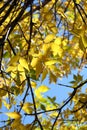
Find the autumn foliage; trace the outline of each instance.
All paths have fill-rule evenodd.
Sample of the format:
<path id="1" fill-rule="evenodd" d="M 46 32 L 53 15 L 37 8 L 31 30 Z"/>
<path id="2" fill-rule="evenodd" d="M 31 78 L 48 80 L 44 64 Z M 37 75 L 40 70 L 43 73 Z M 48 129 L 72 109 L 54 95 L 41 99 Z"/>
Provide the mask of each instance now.
<path id="1" fill-rule="evenodd" d="M 0 130 L 71 130 L 87 130 L 87 89 L 85 86 L 85 92 L 82 90 L 87 83 L 87 77 L 81 74 L 82 70 L 86 70 L 87 58 L 87 0 L 1 0 L 0 3 Z M 65 91 L 67 87 L 71 90 L 66 98 L 60 103 L 57 98 L 57 96 L 52 96 L 50 94 L 52 87 L 51 88 L 52 83 L 58 95 L 62 92 L 57 92 L 56 88 L 61 87 Z M 63 80 L 65 76 L 68 82 L 69 75 L 73 75 L 68 84 L 64 84 Z M 60 79 L 62 80 L 62 84 L 60 83 Z M 54 95 L 56 93 L 53 91 Z M 75 71 L 75 74 L 72 72 Z"/>

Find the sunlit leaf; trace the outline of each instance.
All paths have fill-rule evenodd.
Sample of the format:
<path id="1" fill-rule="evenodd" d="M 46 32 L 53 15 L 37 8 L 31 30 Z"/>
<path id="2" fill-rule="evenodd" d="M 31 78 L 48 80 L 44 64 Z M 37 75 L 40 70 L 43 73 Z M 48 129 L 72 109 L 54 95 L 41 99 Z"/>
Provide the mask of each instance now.
<path id="1" fill-rule="evenodd" d="M 55 36 L 54 34 L 51 34 L 47 35 L 44 41 L 46 43 L 48 43 L 54 40 Z"/>
<path id="2" fill-rule="evenodd" d="M 56 83 L 57 79 L 56 75 L 51 72 L 50 73 L 50 84 L 52 82 Z"/>
<path id="3" fill-rule="evenodd" d="M 31 63 L 32 67 L 34 67 L 38 64 L 39 60 L 38 58 L 33 58 Z"/>
<path id="4" fill-rule="evenodd" d="M 62 56 L 63 48 L 62 50 L 61 44 L 61 40 L 62 39 L 58 38 L 54 41 L 55 42 L 51 44 L 51 48 L 53 52 L 53 53 L 55 57 L 58 53 L 59 56 Z"/>
<path id="5" fill-rule="evenodd" d="M 19 54 L 17 55 L 12 57 L 9 63 L 9 65 L 14 65 L 16 62 L 17 64 L 17 62 L 19 59 Z"/>
<path id="6" fill-rule="evenodd" d="M 44 85 L 39 86 L 36 90 L 35 88 L 35 95 L 39 97 L 37 98 L 42 98 L 41 92 L 42 93 L 44 93 L 48 91 L 49 89 L 50 88 Z"/>
<path id="7" fill-rule="evenodd" d="M 20 119 L 21 117 L 21 115 L 17 112 L 7 112 L 9 113 L 4 113 L 11 118 L 16 119 Z"/>
<path id="8" fill-rule="evenodd" d="M 24 70 L 23 66 L 20 64 L 18 64 L 18 71 L 23 72 Z"/>
<path id="9" fill-rule="evenodd" d="M 24 111 L 25 112 L 29 114 L 30 113 L 32 113 L 33 109 L 32 108 L 32 104 L 31 104 L 27 102 L 25 103 L 24 104 L 22 108 Z"/>
<path id="10" fill-rule="evenodd" d="M 37 86 L 36 82 L 32 81 L 31 80 L 31 84 L 32 88 L 36 88 L 36 84 Z"/>
<path id="11" fill-rule="evenodd" d="M 52 0 L 53 3 L 57 2 L 55 1 L 57 0 Z"/>
<path id="12" fill-rule="evenodd" d="M 10 109 L 11 108 L 11 104 L 7 103 L 4 99 L 3 101 L 4 105 L 7 109 Z"/>
<path id="13" fill-rule="evenodd" d="M 45 68 L 43 71 L 41 80 L 43 81 L 46 77 L 46 76 L 48 73 L 48 72 Z"/>
<path id="14" fill-rule="evenodd" d="M 0 96 L 2 97 L 6 95 L 7 93 L 7 91 L 3 89 L 0 89 Z"/>
<path id="15" fill-rule="evenodd" d="M 15 71 L 17 70 L 17 66 L 9 66 L 6 71 L 8 72 Z"/>
<path id="16" fill-rule="evenodd" d="M 58 62 L 56 61 L 58 60 L 51 60 L 44 63 L 47 65 L 52 65 Z"/>
<path id="17" fill-rule="evenodd" d="M 44 85 L 42 85 L 36 89 L 38 90 L 38 91 L 42 93 L 47 92 L 49 89 L 50 88 Z"/>
<path id="18" fill-rule="evenodd" d="M 18 127 L 19 125 L 20 127 L 21 121 L 18 117 L 18 119 L 15 119 L 11 125 L 12 129 L 17 129 Z"/>
<path id="19" fill-rule="evenodd" d="M 20 65 L 26 69 L 29 70 L 28 63 L 25 59 L 21 57 L 19 60 Z"/>

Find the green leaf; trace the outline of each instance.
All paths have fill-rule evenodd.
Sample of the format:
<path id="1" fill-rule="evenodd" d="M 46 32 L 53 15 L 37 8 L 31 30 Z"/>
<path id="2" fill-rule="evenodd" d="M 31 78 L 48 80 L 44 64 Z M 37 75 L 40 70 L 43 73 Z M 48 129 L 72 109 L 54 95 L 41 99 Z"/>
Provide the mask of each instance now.
<path id="1" fill-rule="evenodd" d="M 42 110 L 46 110 L 46 109 L 45 105 L 42 104 L 40 105 Z"/>
<path id="2" fill-rule="evenodd" d="M 30 70 L 29 74 L 32 79 L 34 80 L 38 80 L 36 77 L 36 71 L 34 69 L 30 69 Z"/>
<path id="3" fill-rule="evenodd" d="M 81 81 L 83 80 L 83 76 L 82 76 L 78 74 L 78 80 Z"/>
<path id="4" fill-rule="evenodd" d="M 7 51 L 6 51 L 3 56 L 5 58 L 9 58 L 10 56 L 9 52 Z"/>
<path id="5" fill-rule="evenodd" d="M 51 101 L 49 102 L 54 103 L 56 99 L 56 97 L 50 98 L 52 97 L 47 96 L 47 98 Z"/>
<path id="6" fill-rule="evenodd" d="M 77 76 L 75 75 L 73 75 L 74 80 L 77 80 Z"/>
<path id="7" fill-rule="evenodd" d="M 75 84 L 76 81 L 70 81 L 71 84 Z"/>

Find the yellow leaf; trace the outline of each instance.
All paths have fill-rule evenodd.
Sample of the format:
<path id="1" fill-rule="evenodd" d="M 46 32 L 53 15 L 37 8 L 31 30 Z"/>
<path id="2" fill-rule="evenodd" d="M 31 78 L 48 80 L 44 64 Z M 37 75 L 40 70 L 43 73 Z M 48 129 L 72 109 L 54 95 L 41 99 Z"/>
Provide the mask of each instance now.
<path id="1" fill-rule="evenodd" d="M 37 63 L 38 65 L 39 59 L 40 58 L 33 58 L 31 62 L 31 66 L 34 67 L 36 67 Z"/>
<path id="2" fill-rule="evenodd" d="M 76 0 L 76 3 L 79 4 L 80 4 L 81 0 Z"/>
<path id="3" fill-rule="evenodd" d="M 85 33 L 85 31 L 86 27 L 84 25 L 83 27 L 79 29 L 75 29 L 71 31 L 77 38 L 78 36 L 79 42 L 79 46 L 82 51 L 86 51 L 85 50 L 87 46 L 87 37 Z"/>
<path id="4" fill-rule="evenodd" d="M 49 23 L 48 26 L 51 31 L 56 34 L 58 32 L 58 28 L 56 27 L 56 23 L 55 22 L 53 23 Z"/>
<path id="5" fill-rule="evenodd" d="M 44 41 L 46 43 L 48 43 L 52 41 L 55 37 L 55 35 L 54 34 L 50 34 L 48 35 L 47 35 Z"/>
<path id="6" fill-rule="evenodd" d="M 39 92 L 37 93 L 43 93 L 48 91 L 49 89 L 47 86 L 43 85 L 42 85 L 36 89 L 35 92 L 35 93 Z"/>
<path id="7" fill-rule="evenodd" d="M 25 112 L 29 114 L 30 112 L 31 114 L 33 110 L 31 106 L 32 106 L 32 104 L 28 102 L 24 103 L 24 104 L 22 108 Z"/>
<path id="8" fill-rule="evenodd" d="M 20 78 L 20 80 L 23 81 L 27 78 L 26 77 L 25 72 L 21 72 L 20 75 L 21 73 Z"/>
<path id="9" fill-rule="evenodd" d="M 8 92 L 2 89 L 0 91 L 0 97 L 2 97 L 6 95 L 7 93 Z"/>
<path id="10" fill-rule="evenodd" d="M 56 61 L 58 60 L 49 60 L 51 61 L 46 61 L 45 64 L 48 65 L 52 65 L 58 62 Z"/>
<path id="11" fill-rule="evenodd" d="M 17 56 L 13 56 L 8 64 L 10 65 L 14 65 L 19 59 L 19 54 L 15 55 Z"/>
<path id="12" fill-rule="evenodd" d="M 51 46 L 50 44 L 43 44 L 42 49 L 42 50 L 44 53 L 44 55 L 47 55 L 49 53 Z"/>
<path id="13" fill-rule="evenodd" d="M 57 0 L 52 0 L 53 3 L 57 2 L 55 1 Z"/>
<path id="14" fill-rule="evenodd" d="M 21 57 L 19 60 L 20 65 L 26 69 L 29 70 L 28 63 L 25 59 Z"/>
<path id="15" fill-rule="evenodd" d="M 83 45 L 86 49 L 87 45 L 87 36 L 86 36 L 84 31 L 81 35 L 82 43 L 83 41 Z"/>
<path id="16" fill-rule="evenodd" d="M 65 20 L 66 18 L 66 17 L 64 13 L 63 9 L 60 9 L 56 12 L 63 17 Z"/>
<path id="17" fill-rule="evenodd" d="M 6 108 L 9 109 L 11 108 L 11 104 L 9 104 L 4 100 L 3 99 L 3 103 Z"/>
<path id="18" fill-rule="evenodd" d="M 45 79 L 48 72 L 46 69 L 44 69 L 42 75 L 41 81 L 43 81 Z"/>
<path id="19" fill-rule="evenodd" d="M 0 77 L 0 88 L 3 88 L 4 83 L 4 79 Z"/>
<path id="20" fill-rule="evenodd" d="M 32 124 L 27 124 L 25 125 L 26 129 L 27 130 L 28 130 L 32 128 Z M 33 126 L 33 130 L 34 128 L 36 126 Z"/>
<path id="21" fill-rule="evenodd" d="M 61 58 L 63 51 L 62 49 L 59 44 L 58 46 L 58 43 L 52 43 L 51 46 L 51 50 L 53 51 L 53 55 L 56 56 L 58 54 Z"/>
<path id="22" fill-rule="evenodd" d="M 52 82 L 56 83 L 57 79 L 57 78 L 51 71 L 50 74 L 50 84 Z"/>
<path id="23" fill-rule="evenodd" d="M 32 88 L 36 88 L 36 84 L 37 85 L 34 81 L 31 81 L 31 84 Z"/>
<path id="24" fill-rule="evenodd" d="M 4 113 L 11 118 L 16 119 L 22 118 L 21 117 L 21 115 L 17 112 L 7 112 L 9 113 Z"/>
<path id="25" fill-rule="evenodd" d="M 50 88 L 44 85 L 41 85 L 38 89 L 39 92 L 43 93 L 48 91 L 49 89 Z"/>
<path id="26" fill-rule="evenodd" d="M 38 99 L 43 99 L 42 93 L 44 93 L 48 91 L 49 89 L 47 86 L 43 85 L 42 85 L 36 89 L 35 90 L 35 95 L 36 95 Z"/>
<path id="27" fill-rule="evenodd" d="M 40 92 L 36 89 L 35 92 L 36 97 L 39 99 L 43 98 Z"/>
<path id="28" fill-rule="evenodd" d="M 15 119 L 11 125 L 12 130 L 16 129 L 17 130 L 16 127 L 17 129 L 19 125 L 20 127 L 21 121 L 20 119 Z M 19 130 L 20 130 L 20 129 L 19 128 Z"/>
<path id="29" fill-rule="evenodd" d="M 54 42 L 56 44 L 61 45 L 61 38 L 59 37 L 57 37 Z"/>
<path id="30" fill-rule="evenodd" d="M 17 70 L 17 66 L 9 66 L 6 70 L 6 72 L 16 71 Z"/>
<path id="31" fill-rule="evenodd" d="M 53 27 L 52 26 L 51 31 L 56 34 L 58 31 L 59 30 L 55 27 Z"/>
<path id="32" fill-rule="evenodd" d="M 38 79 L 39 75 L 43 72 L 43 64 L 39 61 L 37 65 L 36 66 L 36 76 Z"/>
<path id="33" fill-rule="evenodd" d="M 14 79 L 16 77 L 16 73 L 15 72 L 11 72 L 11 77 Z"/>
<path id="34" fill-rule="evenodd" d="M 44 19 L 48 21 L 51 21 L 53 17 L 51 10 L 49 11 L 51 12 L 47 11 L 49 12 L 44 15 Z"/>
<path id="35" fill-rule="evenodd" d="M 25 71 L 23 67 L 23 66 L 20 65 L 22 64 L 18 64 L 18 71 L 20 71 L 20 80 L 22 81 L 26 79 Z"/>
<path id="36" fill-rule="evenodd" d="M 22 65 L 20 64 L 18 64 L 18 71 L 24 72 L 24 69 Z"/>

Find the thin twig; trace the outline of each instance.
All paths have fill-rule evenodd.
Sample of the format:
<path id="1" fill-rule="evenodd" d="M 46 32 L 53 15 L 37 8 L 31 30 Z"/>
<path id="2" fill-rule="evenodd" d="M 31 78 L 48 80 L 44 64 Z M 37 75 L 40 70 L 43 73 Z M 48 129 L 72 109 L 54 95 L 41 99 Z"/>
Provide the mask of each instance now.
<path id="1" fill-rule="evenodd" d="M 36 104 L 33 91 L 30 81 L 30 77 L 28 76 L 26 76 L 28 84 L 28 86 L 30 89 L 33 102 L 35 115 L 35 119 L 38 123 L 40 127 L 41 130 L 43 130 L 42 124 L 41 123 L 38 118 L 37 113 Z"/>
<path id="2" fill-rule="evenodd" d="M 85 102 L 82 106 L 75 110 L 74 110 L 70 112 L 75 113 L 80 110 L 87 105 L 87 102 Z"/>
<path id="3" fill-rule="evenodd" d="M 16 54 L 16 53 L 13 47 L 12 46 L 10 41 L 8 37 L 7 40 L 12 51 L 15 56 Z"/>
<path id="4" fill-rule="evenodd" d="M 52 129 L 50 130 L 53 130 L 56 122 L 59 117 L 60 113 L 61 113 L 61 109 L 60 109 L 57 116 L 56 117 L 54 122 L 52 126 Z"/>
<path id="5" fill-rule="evenodd" d="M 19 23 L 17 23 L 19 27 L 24 38 L 27 43 L 29 42 L 27 38 L 25 36 L 21 26 Z"/>
<path id="6" fill-rule="evenodd" d="M 27 54 L 28 56 L 28 52 L 30 49 L 32 36 L 33 26 L 32 18 L 33 17 L 32 14 L 33 16 L 32 8 L 32 2 L 30 6 L 31 7 L 30 10 L 30 35 L 28 45 Z"/>
<path id="7" fill-rule="evenodd" d="M 73 0 L 73 2 L 79 13 L 85 25 L 86 25 L 86 21 L 85 21 L 83 16 L 80 10 L 78 5 L 75 0 Z"/>
<path id="8" fill-rule="evenodd" d="M 70 88 L 74 89 L 74 88 L 68 85 L 63 84 L 59 83 L 58 84 L 58 85 Z"/>

